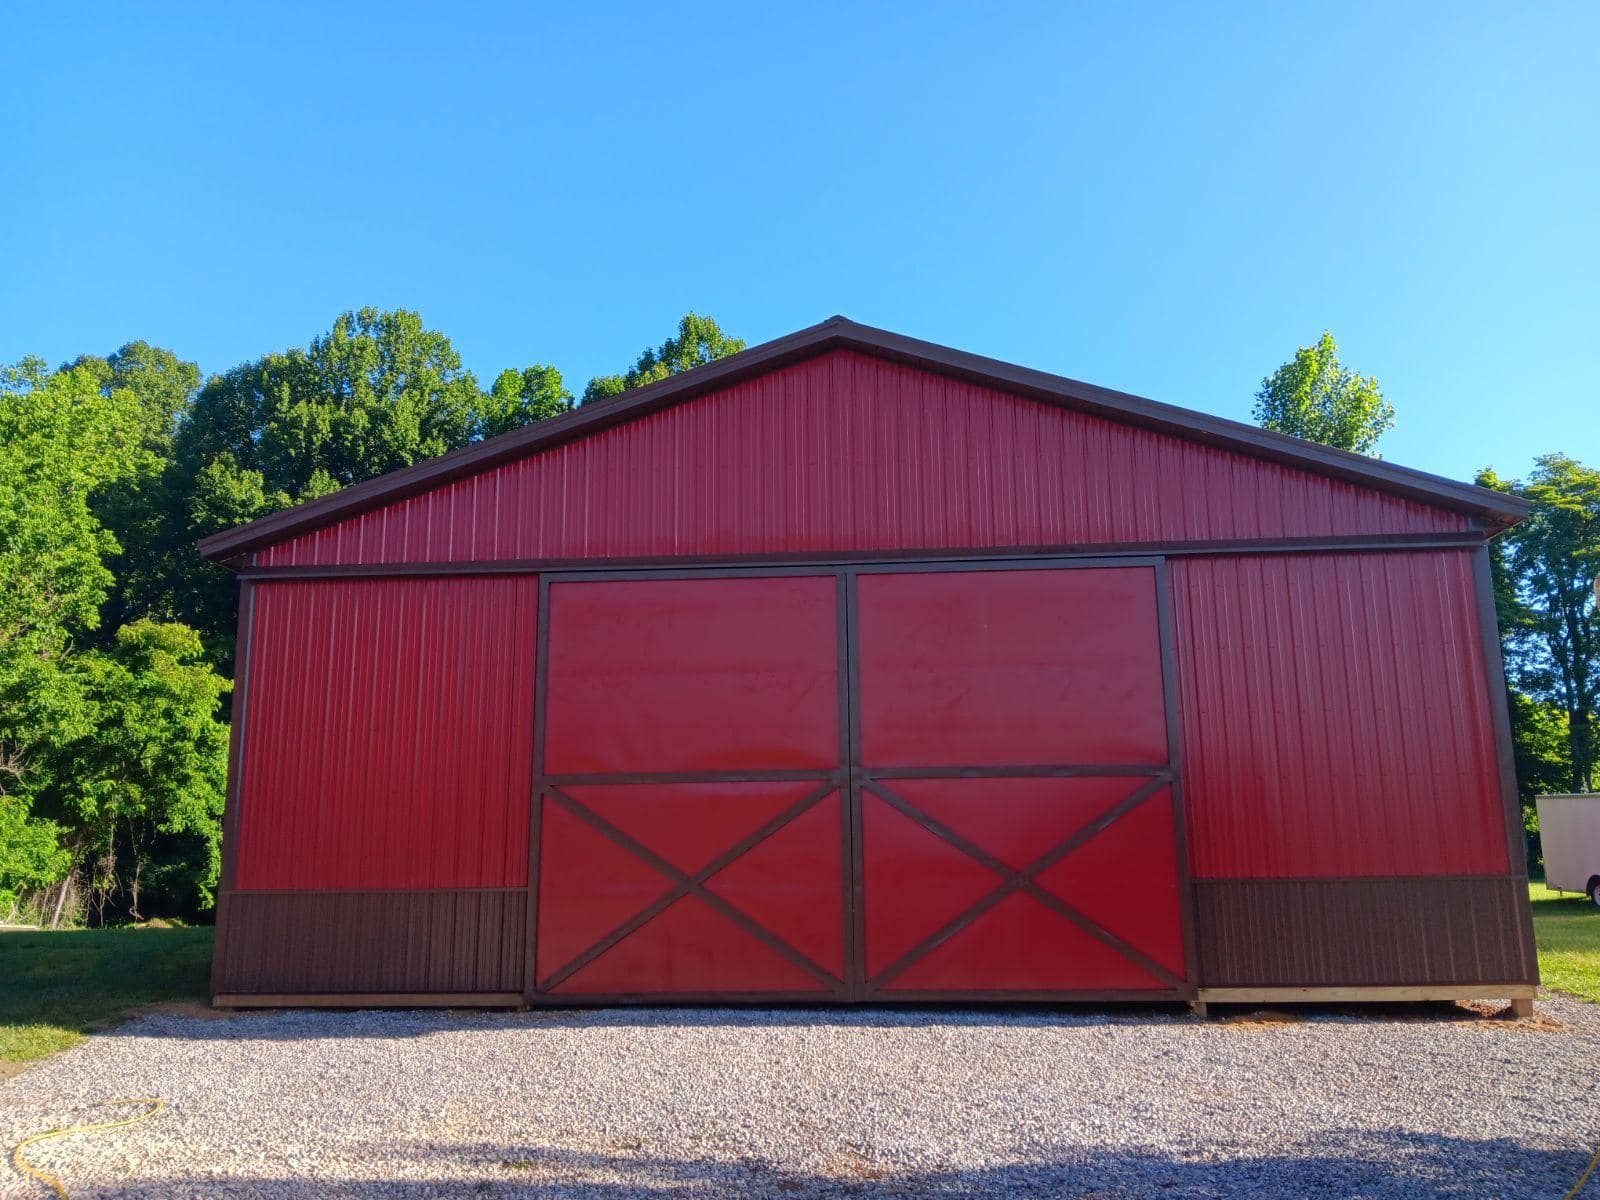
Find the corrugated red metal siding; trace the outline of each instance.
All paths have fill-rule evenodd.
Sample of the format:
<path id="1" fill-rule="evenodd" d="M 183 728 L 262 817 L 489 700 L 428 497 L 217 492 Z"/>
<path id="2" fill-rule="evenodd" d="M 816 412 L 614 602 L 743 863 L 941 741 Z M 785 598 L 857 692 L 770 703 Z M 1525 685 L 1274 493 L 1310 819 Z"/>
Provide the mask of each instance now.
<path id="1" fill-rule="evenodd" d="M 942 549 L 1461 531 L 1469 524 L 1458 514 L 1224 450 L 1074 412 L 850 351 L 835 351 L 266 548 L 254 560 L 268 566 L 399 562 Z"/>
<path id="2" fill-rule="evenodd" d="M 1505 873 L 1508 869 L 1506 828 L 1475 598 L 1472 555 L 1464 550 L 1439 552 L 1178 559 L 1171 562 L 1181 693 L 1185 793 L 1193 870 L 1196 877 L 1307 877 Z"/>
<path id="3" fill-rule="evenodd" d="M 444 888 L 526 886 L 537 587 L 535 577 L 494 577 L 257 583 L 254 587 L 251 660 L 235 840 L 237 889 Z"/>

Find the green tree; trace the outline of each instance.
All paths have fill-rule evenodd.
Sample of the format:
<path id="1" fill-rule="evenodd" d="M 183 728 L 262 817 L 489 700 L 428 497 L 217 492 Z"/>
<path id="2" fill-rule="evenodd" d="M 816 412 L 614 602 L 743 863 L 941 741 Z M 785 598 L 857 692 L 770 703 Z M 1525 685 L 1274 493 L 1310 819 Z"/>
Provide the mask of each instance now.
<path id="1" fill-rule="evenodd" d="M 1379 439 L 1395 422 L 1395 409 L 1382 395 L 1376 377 L 1364 377 L 1343 367 L 1334 337 L 1326 330 L 1314 345 L 1297 349 L 1295 357 L 1264 379 L 1255 397 L 1254 416 L 1260 426 L 1357 453 L 1372 454 Z"/>
<path id="2" fill-rule="evenodd" d="M 186 627 L 136 620 L 107 637 L 98 635 L 120 545 L 95 512 L 115 488 L 154 478 L 161 433 L 172 411 L 154 417 L 150 389 L 116 382 L 116 362 L 86 358 L 54 372 L 32 358 L 0 372 L 0 575 L 7 583 L 0 591 L 0 903 L 14 903 L 19 893 L 57 884 L 57 913 L 75 874 L 86 879 L 102 913 L 113 896 L 123 895 L 136 911 L 146 861 L 181 862 L 181 903 L 191 911 L 210 902 L 228 733 L 216 714 L 228 684 L 201 661 L 199 636 Z"/>
<path id="3" fill-rule="evenodd" d="M 1524 829 L 1529 835 L 1538 833 L 1535 799 L 1540 795 L 1565 792 L 1570 789 L 1571 768 L 1567 716 L 1559 706 L 1533 698 L 1511 688 L 1509 692 L 1510 721 L 1513 735 L 1513 756 L 1522 808 Z M 1531 837 L 1529 842 L 1530 860 L 1542 859 L 1542 847 Z"/>
<path id="4" fill-rule="evenodd" d="M 73 860 L 84 865 L 91 905 L 102 922 L 110 911 L 139 919 L 151 859 L 162 858 L 169 866 L 162 883 L 166 911 L 191 912 L 211 906 L 219 868 L 220 825 L 226 781 L 228 726 L 219 719 L 222 698 L 231 685 L 206 662 L 198 633 L 184 626 L 140 620 L 119 628 L 109 650 L 89 650 L 70 660 L 77 719 L 63 725 L 40 754 L 39 768 L 29 786 L 36 809 L 59 825 Z"/>
<path id="5" fill-rule="evenodd" d="M 60 828 L 53 822 L 39 819 L 32 814 L 31 806 L 24 798 L 0 792 L 0 919 L 14 919 L 19 906 L 27 896 L 37 894 L 62 879 L 70 867 L 70 856 L 60 842 Z"/>
<path id="6" fill-rule="evenodd" d="M 537 365 L 520 370 L 508 368 L 500 374 L 480 406 L 479 424 L 474 434 L 480 438 L 487 438 L 570 411 L 574 405 L 573 395 L 565 386 L 560 372 L 555 367 Z"/>
<path id="7" fill-rule="evenodd" d="M 1565 716 L 1567 751 L 1565 788 L 1589 791 L 1595 784 L 1597 754 L 1600 750 L 1600 627 L 1592 584 L 1600 567 L 1600 472 L 1559 453 L 1541 456 L 1527 482 L 1511 489 L 1534 503 L 1529 517 L 1504 535 L 1504 569 L 1512 601 L 1503 605 L 1508 672 L 1517 687 L 1535 700 L 1555 707 Z"/>
<path id="8" fill-rule="evenodd" d="M 426 328 L 415 311 L 382 312 L 369 308 L 340 315 L 330 332 L 313 340 L 309 348 L 268 355 L 209 380 L 198 394 L 177 439 L 176 454 L 194 475 L 223 454 L 232 454 L 241 468 L 261 475 L 265 493 L 299 498 L 322 487 L 343 487 L 462 446 L 469 441 L 479 420 L 480 392 L 446 335 Z"/>
<path id="9" fill-rule="evenodd" d="M 172 497 L 162 554 L 163 567 L 174 588 L 168 613 L 199 628 L 223 661 L 231 656 L 233 581 L 230 571 L 199 562 L 192 545 L 199 537 L 466 445 L 494 421 L 508 420 L 507 398 L 490 405 L 446 336 L 425 326 L 417 312 L 364 309 L 344 314 L 306 349 L 270 354 L 205 382 L 177 431 L 168 485 Z"/>
<path id="10" fill-rule="evenodd" d="M 105 489 L 151 469 L 136 399 L 127 389 L 106 389 L 95 366 L 76 365 L 51 373 L 39 359 L 28 359 L 0 371 L 0 580 L 0 791 L 5 842 L 0 843 L 0 892 L 36 888 L 63 875 L 70 864 L 60 841 L 62 828 L 35 810 L 40 758 L 62 732 L 82 728 L 68 660 L 74 646 L 100 627 L 102 605 L 114 580 L 105 562 L 119 547 L 93 513 L 92 500 Z"/>
<path id="11" fill-rule="evenodd" d="M 94 515 L 92 499 L 104 489 L 149 470 L 151 455 L 143 443 L 136 400 L 126 389 L 103 390 L 98 373 L 93 367 L 73 366 L 51 373 L 39 359 L 29 359 L 0 371 L 0 579 L 0 655 L 21 652 L 51 659 L 62 651 L 72 633 L 95 629 L 100 623 L 99 609 L 113 578 L 103 559 L 117 552 L 117 542 Z"/>
<path id="12" fill-rule="evenodd" d="M 118 391 L 128 403 L 143 453 L 133 470 L 97 490 L 91 505 L 97 519 L 116 540 L 120 549 L 106 562 L 114 580 L 105 602 L 102 629 L 111 630 L 141 611 L 165 612 L 170 587 L 161 569 L 158 553 L 165 514 L 173 502 L 166 480 L 177 426 L 193 399 L 201 379 L 199 368 L 168 351 L 141 341 L 125 345 L 107 358 L 83 357 L 68 366 L 92 371 L 108 400 Z"/>
<path id="13" fill-rule="evenodd" d="M 715 320 L 690 312 L 680 320 L 676 337 L 669 338 L 658 348 L 644 350 L 632 368 L 623 375 L 601 376 L 589 381 L 582 399 L 584 404 L 618 395 L 625 391 L 701 366 L 743 350 L 746 344 L 743 340 L 725 335 Z"/>

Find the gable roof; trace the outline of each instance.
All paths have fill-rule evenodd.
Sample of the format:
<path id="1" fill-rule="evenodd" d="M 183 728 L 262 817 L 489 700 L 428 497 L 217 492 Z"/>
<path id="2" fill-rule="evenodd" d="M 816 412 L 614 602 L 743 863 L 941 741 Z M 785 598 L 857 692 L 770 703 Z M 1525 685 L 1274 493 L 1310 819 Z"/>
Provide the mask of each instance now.
<path id="1" fill-rule="evenodd" d="M 1483 521 L 1488 532 L 1497 532 L 1523 519 L 1531 505 L 1521 498 L 1241 423 L 922 341 L 836 317 L 712 363 L 384 475 L 201 539 L 197 545 L 204 559 L 222 561 L 526 455 L 570 441 L 807 358 L 838 349 L 848 349 L 1035 400 L 1231 450 L 1468 515 Z"/>

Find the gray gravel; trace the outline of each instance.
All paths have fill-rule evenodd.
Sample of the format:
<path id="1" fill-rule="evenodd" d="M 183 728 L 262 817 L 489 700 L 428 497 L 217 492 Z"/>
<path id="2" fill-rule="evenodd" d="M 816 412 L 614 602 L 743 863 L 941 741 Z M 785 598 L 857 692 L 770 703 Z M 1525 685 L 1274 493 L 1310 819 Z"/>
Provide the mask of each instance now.
<path id="1" fill-rule="evenodd" d="M 34 1160 L 61 1175 L 76 1197 L 611 1197 L 1004 1196 L 1185 1197 L 1560 1197 L 1582 1169 L 1600 1131 L 1600 1007 L 1552 996 L 1539 1003 L 1544 1027 L 1478 1019 L 1463 1009 L 1316 1016 L 1292 1023 L 1208 1023 L 1166 1012 L 970 1011 L 625 1010 L 545 1013 L 275 1011 L 216 1019 L 164 1012 L 116 1028 L 0 1086 L 0 1134 L 6 1148 L 41 1127 L 105 1116 L 102 1099 L 151 1093 L 168 1099 L 166 1112 L 139 1127 L 61 1139 L 32 1149 Z M 5 1166 L 0 1195 L 48 1195 Z"/>

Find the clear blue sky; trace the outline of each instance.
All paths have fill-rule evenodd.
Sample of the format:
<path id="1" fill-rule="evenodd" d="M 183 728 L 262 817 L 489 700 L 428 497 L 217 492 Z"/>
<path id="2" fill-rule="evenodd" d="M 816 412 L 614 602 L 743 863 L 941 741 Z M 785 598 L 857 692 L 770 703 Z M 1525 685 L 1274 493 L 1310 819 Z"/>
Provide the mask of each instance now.
<path id="1" fill-rule="evenodd" d="M 0 11 L 0 357 L 62 359 L 144 337 L 215 370 L 311 339 L 342 310 L 367 304 L 418 308 L 484 379 L 505 366 L 551 361 L 579 388 L 590 375 L 620 369 L 692 307 L 754 343 L 839 312 L 872 324 L 1183 405 L 1246 419 L 1260 377 L 1330 327 L 1352 366 L 1377 375 L 1401 415 L 1384 457 L 1462 478 L 1487 462 L 1516 475 L 1547 449 L 1600 460 L 1600 5 L 1412 4 L 818 4 L 767 4 L 276 4 L 241 18 L 233 5 L 29 4 Z"/>

